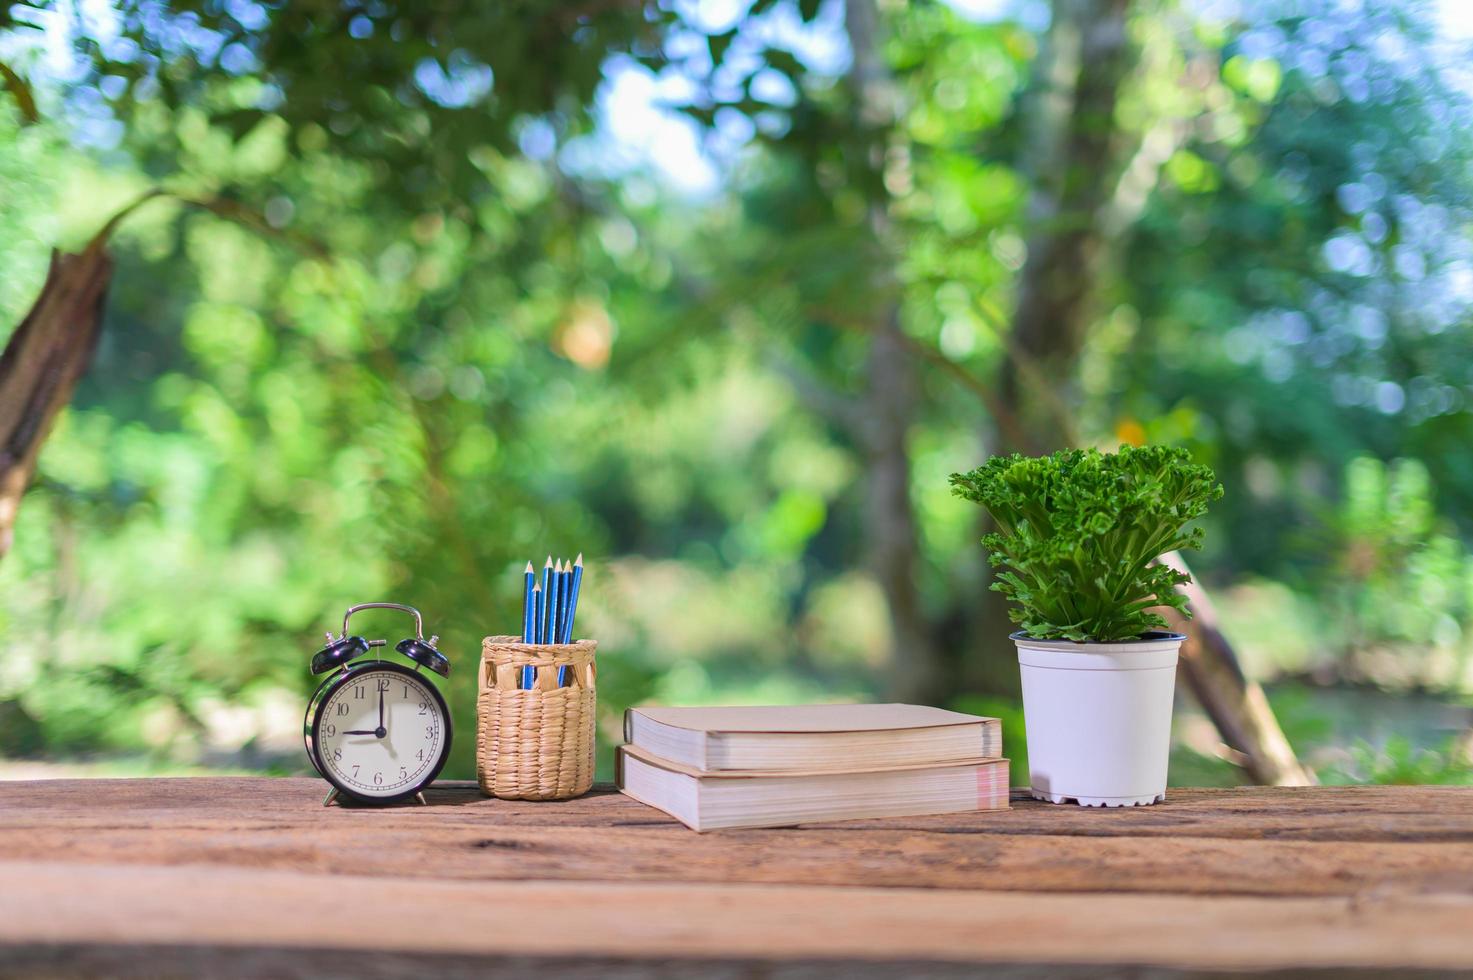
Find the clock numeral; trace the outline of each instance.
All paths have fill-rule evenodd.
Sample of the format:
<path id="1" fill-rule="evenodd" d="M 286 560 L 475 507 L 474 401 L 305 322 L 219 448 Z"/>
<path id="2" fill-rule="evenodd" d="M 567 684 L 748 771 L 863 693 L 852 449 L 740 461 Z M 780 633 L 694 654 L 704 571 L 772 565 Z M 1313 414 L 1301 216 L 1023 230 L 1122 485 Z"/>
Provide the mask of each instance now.
<path id="1" fill-rule="evenodd" d="M 352 778 L 356 780 L 358 776 L 361 766 L 356 764 L 352 766 Z"/>
<path id="2" fill-rule="evenodd" d="M 402 699 L 407 701 L 411 697 L 409 689 L 406 683 L 403 687 L 403 692 Z"/>
<path id="3" fill-rule="evenodd" d="M 401 765 L 399 773 L 399 780 L 402 781 L 407 778 L 407 768 Z"/>
<path id="4" fill-rule="evenodd" d="M 377 680 L 377 691 L 381 693 L 385 693 L 389 690 L 390 682 L 388 678 L 381 678 Z"/>
<path id="5" fill-rule="evenodd" d="M 362 700 L 366 698 L 366 690 L 364 686 L 359 685 L 354 688 L 354 700 Z"/>
<path id="6" fill-rule="evenodd" d="M 339 701 L 336 705 L 335 714 L 339 716 L 346 716 L 349 712 L 349 705 L 344 701 Z"/>
<path id="7" fill-rule="evenodd" d="M 336 727 L 332 724 L 328 724 L 324 726 L 323 732 L 325 737 L 333 737 L 336 733 Z"/>
<path id="8" fill-rule="evenodd" d="M 426 700 L 421 700 L 419 704 L 419 715 L 423 716 L 429 714 L 429 702 Z"/>
<path id="9" fill-rule="evenodd" d="M 424 749 L 419 749 L 416 754 L 417 761 L 424 762 Z"/>
<path id="10" fill-rule="evenodd" d="M 383 776 L 381 772 L 375 772 L 373 779 L 374 785 L 382 785 L 383 781 Z"/>
<path id="11" fill-rule="evenodd" d="M 342 752 L 341 748 L 333 749 L 333 756 L 332 754 L 333 761 L 341 761 L 342 757 Z"/>

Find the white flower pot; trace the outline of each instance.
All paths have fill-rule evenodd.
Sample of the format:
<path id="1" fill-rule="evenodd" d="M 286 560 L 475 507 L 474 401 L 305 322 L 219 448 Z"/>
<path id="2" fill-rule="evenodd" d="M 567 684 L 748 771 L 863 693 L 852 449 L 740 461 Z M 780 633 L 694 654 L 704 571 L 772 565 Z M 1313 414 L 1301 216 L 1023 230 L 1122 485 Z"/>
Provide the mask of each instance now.
<path id="1" fill-rule="evenodd" d="M 1093 643 L 1032 639 L 1021 633 L 1011 635 L 1018 649 L 1023 694 L 1032 797 L 1060 804 L 1071 799 L 1085 806 L 1148 805 L 1165 799 L 1176 666 L 1183 634 L 1159 632 L 1137 641 Z"/>

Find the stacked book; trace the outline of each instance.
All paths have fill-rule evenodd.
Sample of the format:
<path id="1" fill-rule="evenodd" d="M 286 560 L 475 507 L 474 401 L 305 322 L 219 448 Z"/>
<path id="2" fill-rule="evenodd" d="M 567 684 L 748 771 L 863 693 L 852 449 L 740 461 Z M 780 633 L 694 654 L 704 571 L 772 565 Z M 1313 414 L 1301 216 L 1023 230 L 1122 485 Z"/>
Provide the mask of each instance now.
<path id="1" fill-rule="evenodd" d="M 999 720 L 903 703 L 786 707 L 650 707 L 631 709 L 625 714 L 625 745 L 619 749 L 617 780 L 621 792 L 668 813 L 696 831 L 743 827 L 776 827 L 808 822 L 1005 809 L 1008 805 L 1008 761 L 1002 757 L 1002 734 Z"/>

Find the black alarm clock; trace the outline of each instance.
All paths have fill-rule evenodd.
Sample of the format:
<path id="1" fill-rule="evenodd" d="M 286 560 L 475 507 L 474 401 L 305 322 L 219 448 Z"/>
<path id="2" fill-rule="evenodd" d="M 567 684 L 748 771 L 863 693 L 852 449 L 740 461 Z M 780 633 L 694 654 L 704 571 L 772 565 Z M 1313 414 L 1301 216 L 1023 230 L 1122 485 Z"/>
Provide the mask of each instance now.
<path id="1" fill-rule="evenodd" d="M 375 602 L 351 606 L 345 613 L 341 635 L 327 634 L 328 645 L 311 657 L 312 674 L 330 673 L 313 694 L 303 723 L 306 752 L 315 770 L 333 786 L 323 805 L 342 799 L 365 804 L 387 804 L 414 798 L 424 801 L 421 791 L 438 776 L 449 754 L 452 736 L 451 716 L 444 699 L 425 671 L 448 677 L 449 661 L 436 647 L 437 636 L 424 640 L 422 617 L 415 608 L 397 603 Z M 348 634 L 349 618 L 364 609 L 395 609 L 413 615 L 417 634 L 393 647 L 413 668 L 382 660 L 375 651 L 388 643 Z"/>

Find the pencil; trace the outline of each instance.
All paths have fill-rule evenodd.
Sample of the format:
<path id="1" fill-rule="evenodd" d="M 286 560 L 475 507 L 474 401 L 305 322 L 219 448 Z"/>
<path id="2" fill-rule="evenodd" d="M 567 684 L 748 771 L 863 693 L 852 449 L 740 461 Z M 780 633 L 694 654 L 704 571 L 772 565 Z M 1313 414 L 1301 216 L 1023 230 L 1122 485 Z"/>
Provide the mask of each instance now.
<path id="1" fill-rule="evenodd" d="M 552 557 L 548 556 L 542 572 L 541 588 L 543 603 L 537 612 L 535 627 L 535 643 L 542 644 L 549 642 L 546 626 L 546 617 L 551 597 L 551 589 Z"/>
<path id="2" fill-rule="evenodd" d="M 543 592 L 540 585 L 533 584 L 532 596 L 533 642 L 540 642 L 536 636 L 537 626 L 541 621 L 545 603 Z M 519 672 L 518 688 L 530 689 L 535 681 L 535 667 L 525 664 Z"/>
<path id="3" fill-rule="evenodd" d="M 534 585 L 533 594 L 532 623 L 532 643 L 540 643 L 540 625 L 543 615 L 545 601 L 544 594 L 540 585 Z"/>
<path id="4" fill-rule="evenodd" d="M 557 625 L 558 609 L 563 603 L 563 560 L 555 558 L 552 567 L 551 585 L 548 585 L 548 614 L 542 635 L 542 643 L 557 643 Z"/>
<path id="5" fill-rule="evenodd" d="M 535 585 L 536 577 L 532 563 L 528 560 L 524 573 L 525 579 L 522 642 L 528 645 L 534 641 L 534 617 L 535 607 L 533 594 Z"/>
<path id="6" fill-rule="evenodd" d="M 572 567 L 570 586 L 570 593 L 567 604 L 562 642 L 567 643 L 572 643 L 574 622 L 583 572 L 583 556 L 581 551 Z"/>
<path id="7" fill-rule="evenodd" d="M 555 570 L 554 577 L 558 599 L 557 615 L 553 632 L 553 641 L 560 644 L 566 642 L 565 635 L 568 620 L 570 597 L 571 563 L 565 564 L 560 560 Z M 558 687 L 566 686 L 568 671 L 567 666 L 559 666 L 556 679 Z"/>
<path id="8" fill-rule="evenodd" d="M 564 562 L 561 569 L 557 574 L 558 584 L 559 605 L 556 629 L 554 631 L 555 642 L 560 643 L 565 642 L 563 637 L 569 609 L 571 570 L 571 562 Z"/>
<path id="9" fill-rule="evenodd" d="M 561 590 L 561 559 L 554 558 L 554 564 L 549 580 L 548 603 L 545 627 L 545 644 L 557 644 L 557 624 L 559 620 L 562 597 Z"/>

